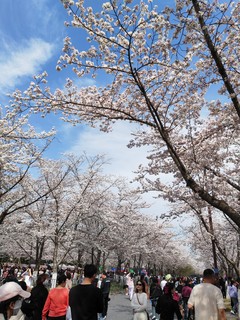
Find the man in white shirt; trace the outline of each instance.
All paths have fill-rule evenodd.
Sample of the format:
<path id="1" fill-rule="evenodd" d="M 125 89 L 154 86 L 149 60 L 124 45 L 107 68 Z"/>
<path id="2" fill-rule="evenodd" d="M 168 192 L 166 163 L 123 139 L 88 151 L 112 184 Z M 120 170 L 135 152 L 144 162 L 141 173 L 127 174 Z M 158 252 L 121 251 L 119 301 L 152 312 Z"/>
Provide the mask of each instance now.
<path id="1" fill-rule="evenodd" d="M 222 293 L 220 289 L 216 285 L 215 287 L 216 280 L 214 272 L 212 269 L 206 269 L 203 273 L 203 283 L 196 285 L 193 289 L 191 293 L 190 297 L 188 301 L 188 309 L 194 309 L 195 313 L 195 319 L 198 320 L 208 319 L 209 320 L 226 320 L 225 309 Z"/>
<path id="2" fill-rule="evenodd" d="M 164 276 L 160 283 L 160 284 L 162 291 L 167 282 L 165 278 Z"/>

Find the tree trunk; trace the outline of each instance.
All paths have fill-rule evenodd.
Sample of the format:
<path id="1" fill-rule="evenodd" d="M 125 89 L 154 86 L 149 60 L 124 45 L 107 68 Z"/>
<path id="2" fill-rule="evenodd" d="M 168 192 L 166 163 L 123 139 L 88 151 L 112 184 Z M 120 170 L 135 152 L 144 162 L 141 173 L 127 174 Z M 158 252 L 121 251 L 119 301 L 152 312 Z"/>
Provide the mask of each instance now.
<path id="1" fill-rule="evenodd" d="M 217 261 L 216 246 L 215 241 L 214 231 L 213 227 L 212 214 L 210 206 L 208 206 L 209 225 L 209 227 L 211 235 L 212 251 L 213 255 L 213 259 L 214 267 L 215 271 L 218 270 Z"/>
<path id="2" fill-rule="evenodd" d="M 197 0 L 192 0 L 193 5 L 203 34 L 206 42 L 207 46 L 211 53 L 211 55 L 218 69 L 218 71 L 220 75 L 229 94 L 229 97 L 232 101 L 234 107 L 237 113 L 239 118 L 240 118 L 240 106 L 237 95 L 232 85 L 229 77 L 227 73 L 221 58 L 212 40 L 205 22 L 202 14 L 201 13 L 200 2 Z"/>
<path id="3" fill-rule="evenodd" d="M 100 271 L 101 259 L 101 257 L 102 251 L 98 249 L 97 251 L 96 264 L 97 270 Z"/>
<path id="4" fill-rule="evenodd" d="M 45 237 L 42 239 L 37 238 L 36 241 L 36 248 L 35 265 L 36 265 L 35 269 L 37 272 L 37 276 L 39 273 L 39 271 L 42 259 L 43 251 L 45 243 Z"/>
<path id="5" fill-rule="evenodd" d="M 153 269 L 153 274 L 156 275 L 157 275 L 157 271 L 156 264 L 154 262 Z"/>
<path id="6" fill-rule="evenodd" d="M 59 247 L 58 238 L 58 234 L 55 234 L 54 239 L 54 244 L 53 261 L 53 271 L 52 275 L 51 288 L 55 288 L 56 286 L 57 280 L 58 264 L 57 258 L 58 256 L 58 245 Z"/>
<path id="7" fill-rule="evenodd" d="M 94 250 L 94 247 L 92 247 L 91 252 L 91 263 L 94 264 L 95 264 Z"/>
<path id="8" fill-rule="evenodd" d="M 84 250 L 79 249 L 78 251 L 77 260 L 77 265 L 78 267 L 82 267 L 82 258 Z"/>
<path id="9" fill-rule="evenodd" d="M 137 267 L 139 271 L 141 269 L 142 261 L 142 256 L 140 252 L 138 262 L 137 263 Z"/>
<path id="10" fill-rule="evenodd" d="M 120 257 L 118 255 L 118 260 L 116 273 L 119 274 L 120 274 L 121 270 L 121 266 L 122 262 Z"/>
<path id="11" fill-rule="evenodd" d="M 102 258 L 102 270 L 105 271 L 107 271 L 105 269 L 105 265 L 107 257 L 106 253 L 104 252 L 103 251 Z"/>

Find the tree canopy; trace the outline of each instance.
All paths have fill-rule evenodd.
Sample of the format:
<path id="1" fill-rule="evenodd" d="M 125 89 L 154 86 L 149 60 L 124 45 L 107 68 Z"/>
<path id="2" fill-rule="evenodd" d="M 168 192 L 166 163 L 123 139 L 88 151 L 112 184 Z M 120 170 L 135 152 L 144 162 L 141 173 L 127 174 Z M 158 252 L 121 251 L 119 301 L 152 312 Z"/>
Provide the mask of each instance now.
<path id="1" fill-rule="evenodd" d="M 72 66 L 73 78 L 67 80 L 65 88 L 53 92 L 44 84 L 46 80 L 45 75 L 40 75 L 24 93 L 16 92 L 13 96 L 12 107 L 17 108 L 31 107 L 34 111 L 61 111 L 64 120 L 74 123 L 79 122 L 87 122 L 93 126 L 99 125 L 101 130 L 108 131 L 114 121 L 123 120 L 142 125 L 129 146 L 150 145 L 152 149 L 148 166 L 140 169 L 139 178 L 146 190 L 157 190 L 161 195 L 172 201 L 176 192 L 181 192 L 184 196 L 190 191 L 189 196 L 217 209 L 240 228 L 239 201 L 239 120 L 240 116 L 239 97 L 239 4 L 232 1 L 202 1 L 192 0 L 176 1 L 176 4 L 159 9 L 153 0 L 136 2 L 111 0 L 102 4 L 102 11 L 96 12 L 83 1 L 75 1 L 62 0 L 71 20 L 65 24 L 85 31 L 89 45 L 85 51 L 78 50 L 78 44 L 73 44 L 69 37 L 65 38 L 63 52 L 57 63 L 57 70 Z M 75 77 L 104 77 L 106 85 L 92 86 L 79 88 L 73 83 Z M 171 174 L 174 182 L 166 184 L 161 180 L 161 174 Z"/>

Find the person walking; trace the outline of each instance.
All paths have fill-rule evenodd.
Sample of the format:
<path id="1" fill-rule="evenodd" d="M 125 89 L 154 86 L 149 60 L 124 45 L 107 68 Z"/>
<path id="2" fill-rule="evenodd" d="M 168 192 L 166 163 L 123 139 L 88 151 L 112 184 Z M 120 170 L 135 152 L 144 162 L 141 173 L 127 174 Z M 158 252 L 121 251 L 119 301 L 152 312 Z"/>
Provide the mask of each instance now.
<path id="1" fill-rule="evenodd" d="M 158 299 L 163 293 L 161 287 L 158 282 L 158 278 L 157 277 L 153 277 L 152 280 L 152 282 L 150 286 L 150 299 L 152 307 L 152 320 L 156 319 L 156 306 Z"/>
<path id="2" fill-rule="evenodd" d="M 182 298 L 184 314 L 184 320 L 187 320 L 189 315 L 188 314 L 188 301 L 192 290 L 192 286 L 190 284 L 189 280 L 186 280 L 185 284 L 182 289 Z"/>
<path id="3" fill-rule="evenodd" d="M 87 264 L 84 268 L 84 278 L 81 284 L 79 284 L 71 288 L 69 295 L 69 302 L 71 313 L 72 320 L 98 320 L 98 313 L 103 313 L 103 297 L 102 293 L 100 289 L 93 285 L 97 273 L 97 269 L 95 265 L 91 264 Z"/>
<path id="4" fill-rule="evenodd" d="M 221 276 L 219 278 L 219 285 L 223 295 L 223 298 L 226 299 L 226 283 L 225 279 Z"/>
<path id="5" fill-rule="evenodd" d="M 29 265 L 27 269 L 22 273 L 23 280 L 26 282 L 27 286 L 27 287 L 32 288 L 33 286 L 33 274 L 31 266 Z"/>
<path id="6" fill-rule="evenodd" d="M 147 275 L 148 274 L 143 273 L 140 275 L 140 281 L 143 282 L 144 282 L 145 287 L 145 291 L 149 300 L 150 297 L 149 283 L 149 279 Z"/>
<path id="7" fill-rule="evenodd" d="M 133 320 L 146 320 L 148 319 L 147 306 L 147 294 L 145 291 L 145 283 L 142 281 L 138 280 L 136 284 L 136 292 L 134 293 L 131 301 L 131 305 L 133 309 L 134 317 L 133 315 Z"/>
<path id="8" fill-rule="evenodd" d="M 163 289 L 164 295 L 160 296 L 157 302 L 156 309 L 156 313 L 160 314 L 160 319 L 163 320 L 174 320 L 174 314 L 176 314 L 178 319 L 179 320 L 183 319 L 182 318 L 182 314 L 181 314 L 179 305 L 177 301 L 173 299 L 173 295 L 175 290 L 175 287 L 173 283 L 168 282 L 164 287 L 164 291 Z"/>
<path id="9" fill-rule="evenodd" d="M 209 320 L 226 320 L 225 308 L 222 293 L 220 289 L 215 285 L 216 279 L 213 269 L 205 269 L 203 273 L 203 283 L 194 286 L 188 301 L 188 309 L 194 309 L 195 319 L 198 320 L 208 319 Z"/>
<path id="10" fill-rule="evenodd" d="M 129 273 L 126 277 L 126 281 L 128 288 L 129 299 L 132 300 L 133 295 L 134 291 L 134 275 L 133 273 Z"/>
<path id="11" fill-rule="evenodd" d="M 164 275 L 160 283 L 161 289 L 163 290 L 167 282 L 167 279 L 166 281 L 165 277 Z"/>
<path id="12" fill-rule="evenodd" d="M 103 311 L 100 319 L 103 320 L 105 320 L 107 315 L 108 307 L 108 303 L 110 300 L 109 296 L 110 292 L 110 288 L 111 284 L 109 277 L 107 277 L 107 273 L 105 272 L 103 272 L 101 276 L 101 283 L 100 288 L 102 292 L 103 298 Z"/>
<path id="13" fill-rule="evenodd" d="M 232 280 L 229 286 L 228 287 L 228 293 L 231 300 L 231 304 L 232 308 L 231 313 L 233 314 L 237 314 L 238 312 L 238 285 L 237 281 Z"/>
<path id="14" fill-rule="evenodd" d="M 70 272 L 67 272 L 66 275 L 66 279 L 67 277 L 66 282 L 66 287 L 69 291 L 72 287 L 72 276 Z"/>
<path id="15" fill-rule="evenodd" d="M 41 320 L 42 318 L 42 313 L 46 300 L 48 296 L 48 291 L 45 285 L 48 281 L 47 278 L 49 277 L 45 274 L 42 274 L 38 276 L 37 280 L 36 285 L 31 291 L 31 301 L 33 313 L 32 311 L 32 319 L 35 320 Z"/>
<path id="16" fill-rule="evenodd" d="M 66 283 L 66 276 L 62 273 L 57 279 L 58 286 L 55 288 L 51 289 L 49 293 L 42 312 L 42 320 L 46 320 L 46 316 L 49 320 L 65 320 L 66 318 L 67 309 L 69 304 L 69 291 L 66 287 L 65 289 Z"/>

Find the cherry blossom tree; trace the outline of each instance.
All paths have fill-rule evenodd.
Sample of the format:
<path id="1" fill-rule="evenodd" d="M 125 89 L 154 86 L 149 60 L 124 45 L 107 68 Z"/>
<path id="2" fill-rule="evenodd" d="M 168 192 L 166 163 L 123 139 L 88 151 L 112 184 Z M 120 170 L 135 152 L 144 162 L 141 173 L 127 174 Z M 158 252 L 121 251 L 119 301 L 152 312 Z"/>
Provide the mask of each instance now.
<path id="1" fill-rule="evenodd" d="M 227 217 L 219 216 L 217 210 L 212 210 L 210 206 L 206 206 L 206 203 L 197 197 L 193 197 L 190 192 L 186 192 L 178 188 L 172 188 L 168 190 L 168 196 L 170 196 L 172 200 L 171 208 L 169 212 L 161 215 L 161 218 L 167 220 L 171 220 L 178 217 L 180 222 L 187 219 L 187 223 L 182 224 L 183 234 L 188 234 L 189 232 L 193 234 L 188 244 L 191 248 L 193 242 L 194 247 L 196 242 L 192 239 L 197 238 L 199 243 L 201 238 L 203 243 L 198 245 L 205 249 L 200 252 L 205 252 L 206 261 L 212 261 L 211 263 L 215 269 L 219 269 L 220 265 L 224 266 L 224 270 L 229 269 L 235 270 L 235 274 L 239 273 L 238 251 L 237 248 L 239 229 Z M 230 232 L 232 236 L 231 239 L 236 239 L 232 241 L 236 247 L 235 257 L 228 253 L 233 252 L 225 249 L 226 234 L 223 233 L 224 228 Z"/>
<path id="2" fill-rule="evenodd" d="M 53 270 L 55 276 L 59 265 L 65 260 L 73 257 L 72 253 L 76 247 L 76 240 L 78 238 L 78 225 L 83 225 L 85 220 L 90 219 L 94 221 L 95 213 L 91 205 L 94 192 L 97 190 L 101 180 L 99 174 L 102 166 L 104 162 L 104 158 L 100 156 L 90 158 L 85 155 L 78 158 L 69 155 L 66 161 L 59 161 L 47 162 L 45 173 L 46 185 L 52 186 L 66 171 L 70 172 L 58 188 L 54 188 L 48 196 L 47 206 L 44 215 L 48 222 L 48 238 L 52 245 L 48 247 L 48 255 L 52 255 L 51 260 L 53 260 Z M 82 233 L 82 241 L 87 235 Z M 52 285 L 55 285 L 54 280 Z"/>
<path id="3" fill-rule="evenodd" d="M 215 222 L 214 229 L 214 233 L 210 232 L 208 227 L 204 228 L 202 223 L 196 222 L 192 223 L 191 227 L 184 227 L 185 232 L 189 235 L 189 244 L 195 254 L 199 256 L 206 266 L 209 266 L 209 261 L 212 261 L 212 249 L 211 242 L 214 237 L 216 245 L 216 257 L 218 264 L 218 268 L 222 274 L 224 272 L 229 276 L 235 277 L 239 277 L 239 268 L 240 264 L 239 253 L 239 231 L 234 228 L 230 223 L 224 222 Z M 206 216 L 201 218 L 206 220 Z M 210 264 L 214 267 L 213 263 Z"/>
<path id="4" fill-rule="evenodd" d="M 129 262 L 129 267 L 135 267 L 139 269 L 144 265 L 151 269 L 164 271 L 170 268 L 171 262 L 175 267 L 185 259 L 180 259 L 182 253 L 176 251 L 175 238 L 174 234 L 165 230 L 164 226 L 152 218 L 144 216 L 139 211 L 147 205 L 136 190 L 129 189 L 124 179 L 101 175 L 101 169 L 105 161 L 103 157 L 99 156 L 91 158 L 84 155 L 79 158 L 69 156 L 64 160 L 52 161 L 43 159 L 39 163 L 39 174 L 37 178 L 28 178 L 27 199 L 35 198 L 39 191 L 53 190 L 32 205 L 6 217 L 4 224 L 4 229 L 1 235 L 2 253 L 7 252 L 11 258 L 20 257 L 35 263 L 37 269 L 43 260 L 53 261 L 53 269 L 55 274 L 59 265 L 66 261 L 76 262 L 81 252 L 81 263 L 92 262 L 103 269 L 110 265 L 116 266 L 120 258 Z"/>
<path id="5" fill-rule="evenodd" d="M 37 133 L 33 126 L 30 125 L 29 118 L 29 114 L 24 113 L 17 109 L 13 109 L 9 107 L 2 107 L 0 110 L 0 188 L 0 224 L 2 224 L 5 218 L 9 215 L 17 211 L 27 207 L 37 201 L 44 195 L 39 193 L 36 198 L 27 201 L 24 189 L 25 180 L 28 181 L 29 172 L 41 158 L 43 153 L 49 145 L 54 134 L 54 131 Z"/>
<path id="6" fill-rule="evenodd" d="M 5 235 L 5 238 L 11 238 L 7 243 L 12 243 L 12 251 L 8 250 L 8 253 L 16 257 L 16 250 L 20 251 L 23 256 L 36 264 L 36 270 L 38 270 L 45 251 L 45 247 L 49 242 L 51 232 L 50 228 L 54 228 L 52 224 L 50 227 L 51 218 L 53 220 L 53 213 L 49 214 L 49 203 L 50 196 L 55 189 L 60 189 L 61 185 L 65 182 L 70 172 L 70 167 L 66 166 L 65 170 L 60 173 L 55 171 L 60 167 L 53 161 L 40 159 L 35 164 L 34 177 L 29 174 L 25 177 L 24 182 L 21 183 L 21 190 L 24 195 L 25 201 L 28 205 L 20 208 L 6 217 L 4 221 L 4 227 L 2 231 Z M 56 172 L 53 181 L 51 174 L 52 172 Z"/>
<path id="7" fill-rule="evenodd" d="M 112 257 L 119 250 L 125 250 L 124 248 L 128 246 L 131 247 L 137 237 L 132 235 L 134 232 L 132 226 L 142 217 L 139 213 L 140 209 L 144 208 L 146 205 L 140 198 L 139 194 L 135 191 L 128 188 L 125 181 L 121 178 L 105 177 L 100 178 L 98 183 L 88 196 L 88 209 L 84 209 L 89 212 L 77 227 L 77 228 L 80 233 L 84 233 L 84 239 L 80 238 L 81 240 L 77 246 L 85 246 L 85 250 L 90 258 L 90 261 L 100 267 L 104 267 L 106 259 L 110 256 Z"/>
<path id="8" fill-rule="evenodd" d="M 183 192 L 188 192 L 220 211 L 240 227 L 239 202 L 239 120 L 240 116 L 239 97 L 239 5 L 232 1 L 218 2 L 220 1 L 177 0 L 175 5 L 167 6 L 163 9 L 158 9 L 153 0 L 143 0 L 136 4 L 133 0 L 121 1 L 113 0 L 103 3 L 101 12 L 95 12 L 81 0 L 77 1 L 62 0 L 71 20 L 65 24 L 85 30 L 89 44 L 85 51 L 80 51 L 70 38 L 66 36 L 62 53 L 57 64 L 57 70 L 71 66 L 74 73 L 73 77 L 106 77 L 107 86 L 95 86 L 79 88 L 68 78 L 64 90 L 57 89 L 54 93 L 42 83 L 46 82 L 45 75 L 39 75 L 24 93 L 14 92 L 12 106 L 16 108 L 31 108 L 35 111 L 47 112 L 61 110 L 65 121 L 74 123 L 85 121 L 94 126 L 99 125 L 102 131 L 111 131 L 111 124 L 118 120 L 128 121 L 141 125 L 133 140 L 129 143 L 129 147 L 147 145 L 153 147 L 148 166 L 139 168 L 139 179 L 147 190 L 155 189 L 170 201 L 173 193 L 168 194 L 168 190 L 175 186 Z M 161 178 L 163 174 L 170 174 L 174 181 L 166 186 Z"/>

